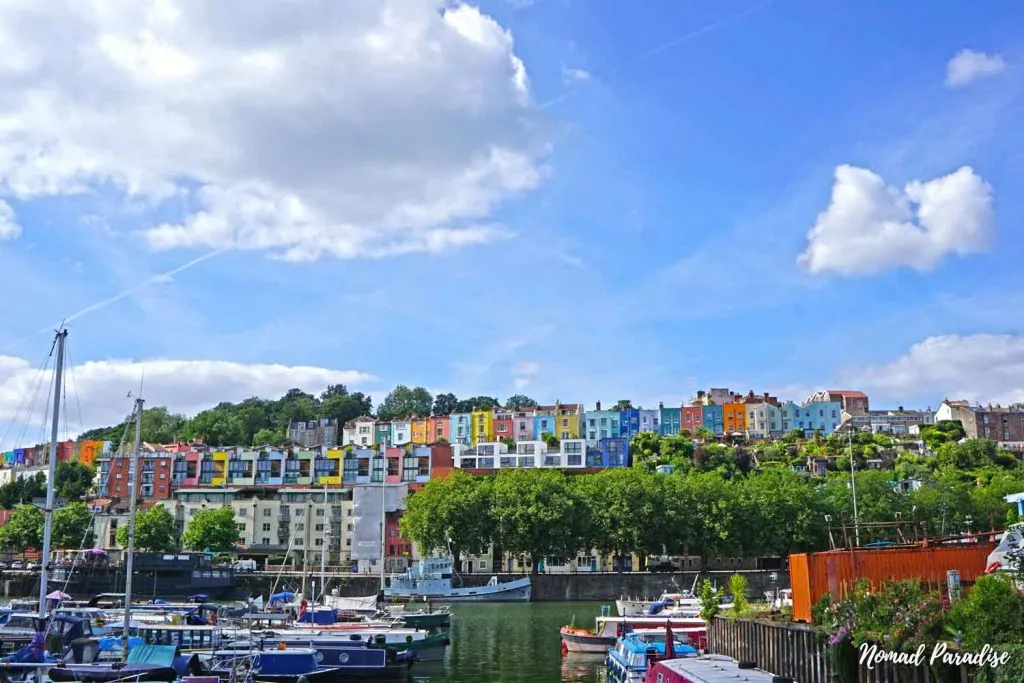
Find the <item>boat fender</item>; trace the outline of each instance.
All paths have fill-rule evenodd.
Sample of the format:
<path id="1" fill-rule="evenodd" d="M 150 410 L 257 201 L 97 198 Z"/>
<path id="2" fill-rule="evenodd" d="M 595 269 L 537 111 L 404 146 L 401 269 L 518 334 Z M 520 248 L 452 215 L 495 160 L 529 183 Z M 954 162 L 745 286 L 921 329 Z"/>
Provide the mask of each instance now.
<path id="1" fill-rule="evenodd" d="M 302 673 L 297 679 L 296 683 L 308 683 L 308 679 L 306 675 Z"/>
<path id="2" fill-rule="evenodd" d="M 756 663 L 754 662 L 744 660 L 738 662 L 738 669 L 743 670 L 756 668 Z"/>
<path id="3" fill-rule="evenodd" d="M 413 638 L 411 635 L 407 635 L 405 638 L 405 642 L 407 643 L 411 643 L 413 642 Z"/>

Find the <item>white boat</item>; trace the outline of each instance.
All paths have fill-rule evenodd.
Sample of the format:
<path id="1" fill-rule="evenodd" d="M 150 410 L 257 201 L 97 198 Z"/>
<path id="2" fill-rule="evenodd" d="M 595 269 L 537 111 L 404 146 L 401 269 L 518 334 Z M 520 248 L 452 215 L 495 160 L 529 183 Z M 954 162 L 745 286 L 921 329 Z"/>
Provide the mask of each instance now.
<path id="1" fill-rule="evenodd" d="M 393 575 L 390 579 L 390 585 L 384 591 L 385 598 L 391 600 L 426 600 L 442 602 L 490 602 L 529 601 L 531 597 L 531 581 L 529 577 L 506 582 L 499 582 L 497 576 L 492 576 L 486 586 L 470 587 L 452 587 L 453 559 L 449 558 L 425 558 L 413 568 L 400 575 Z"/>
<path id="2" fill-rule="evenodd" d="M 687 592 L 664 593 L 656 600 L 645 600 L 622 598 L 616 601 L 616 608 L 619 616 L 633 616 L 649 614 L 652 607 L 660 603 L 671 603 L 666 605 L 666 611 L 691 612 L 700 612 L 700 601 Z"/>

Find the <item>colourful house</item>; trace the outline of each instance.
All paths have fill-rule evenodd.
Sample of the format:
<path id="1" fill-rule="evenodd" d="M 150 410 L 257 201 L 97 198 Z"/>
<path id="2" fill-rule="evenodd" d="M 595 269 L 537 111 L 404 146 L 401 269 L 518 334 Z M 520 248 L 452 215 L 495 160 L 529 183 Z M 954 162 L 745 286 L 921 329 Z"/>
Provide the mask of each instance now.
<path id="1" fill-rule="evenodd" d="M 555 435 L 562 439 L 577 439 L 581 438 L 581 423 L 583 416 L 583 408 L 582 404 L 564 404 L 556 403 L 552 412 L 555 418 Z"/>
<path id="2" fill-rule="evenodd" d="M 660 433 L 660 410 L 639 409 L 639 432 L 645 432 Z"/>
<path id="3" fill-rule="evenodd" d="M 670 436 L 680 434 L 682 429 L 681 412 L 681 408 L 665 408 L 663 403 L 659 403 L 659 412 L 660 422 L 659 433 L 663 436 Z"/>
<path id="4" fill-rule="evenodd" d="M 713 404 L 701 406 L 701 411 L 703 427 L 716 435 L 721 435 L 725 432 L 724 423 L 724 413 L 723 406 Z"/>
<path id="5" fill-rule="evenodd" d="M 490 410 L 474 411 L 471 414 L 471 427 L 472 443 L 489 443 L 494 441 L 494 412 Z"/>
<path id="6" fill-rule="evenodd" d="M 344 457 L 344 450 L 340 449 L 330 448 L 326 450 L 325 456 L 316 460 L 315 467 L 315 483 L 322 485 L 341 485 L 342 481 L 342 465 Z"/>
<path id="7" fill-rule="evenodd" d="M 683 406 L 680 410 L 680 431 L 685 430 L 692 435 L 696 433 L 697 429 L 704 427 L 703 416 L 703 412 L 704 406 L 698 405 Z"/>
<path id="8" fill-rule="evenodd" d="M 530 409 L 517 410 L 512 413 L 512 433 L 515 441 L 530 441 L 535 439 L 534 428 L 534 410 Z"/>
<path id="9" fill-rule="evenodd" d="M 391 447 L 384 450 L 384 454 L 386 459 L 386 482 L 390 484 L 396 484 L 402 482 L 401 471 L 403 458 L 406 454 L 406 447 Z M 409 450 L 412 450 L 410 445 Z"/>
<path id="10" fill-rule="evenodd" d="M 429 419 L 430 430 L 429 437 L 426 443 L 433 444 L 438 442 L 443 439 L 446 442 L 450 442 L 450 420 L 449 416 L 437 416 Z"/>
<path id="11" fill-rule="evenodd" d="M 374 443 L 382 448 L 390 446 L 392 443 L 392 431 L 390 422 L 382 421 L 378 421 L 374 423 L 375 429 Z"/>
<path id="12" fill-rule="evenodd" d="M 425 418 L 415 417 L 410 420 L 410 430 L 411 436 L 410 441 L 414 444 L 428 444 L 433 442 L 431 426 L 432 418 Z"/>
<path id="13" fill-rule="evenodd" d="M 584 416 L 584 436 L 589 446 L 596 447 L 599 440 L 620 437 L 620 423 L 621 415 L 619 411 L 609 410 L 601 410 L 600 403 L 597 403 L 597 409 L 593 411 L 587 411 Z"/>
<path id="14" fill-rule="evenodd" d="M 639 409 L 631 408 L 620 412 L 620 430 L 619 435 L 627 438 L 631 438 L 640 432 L 640 413 Z"/>
<path id="15" fill-rule="evenodd" d="M 723 406 L 724 434 L 744 434 L 746 431 L 746 403 L 727 403 Z"/>
<path id="16" fill-rule="evenodd" d="M 616 467 L 626 467 L 630 466 L 629 455 L 629 439 L 624 437 L 615 437 L 613 438 L 599 439 L 595 447 L 588 447 L 587 451 L 586 466 L 591 467 L 601 467 L 605 468 Z"/>
<path id="17" fill-rule="evenodd" d="M 393 420 L 391 423 L 391 438 L 390 445 L 395 446 L 402 446 L 411 442 L 411 422 L 408 420 Z"/>
<path id="18" fill-rule="evenodd" d="M 513 413 L 510 411 L 501 410 L 495 411 L 493 419 L 493 435 L 495 440 L 500 441 L 507 439 L 511 439 L 515 440 L 514 423 Z"/>
<path id="19" fill-rule="evenodd" d="M 548 414 L 535 414 L 533 418 L 533 440 L 541 440 L 544 434 L 556 435 L 555 416 Z"/>
<path id="20" fill-rule="evenodd" d="M 450 424 L 449 430 L 450 434 L 449 442 L 458 444 L 468 445 L 472 442 L 471 429 L 472 416 L 471 413 L 453 413 L 449 416 Z"/>
<path id="21" fill-rule="evenodd" d="M 210 484 L 213 486 L 222 486 L 226 483 L 227 477 L 227 465 L 229 454 L 225 451 L 214 451 L 211 456 L 212 462 L 212 466 Z"/>
<path id="22" fill-rule="evenodd" d="M 284 484 L 284 477 L 286 454 L 278 450 L 263 451 L 259 453 L 256 464 L 256 484 L 262 485 L 279 486 Z"/>
<path id="23" fill-rule="evenodd" d="M 227 478 L 227 483 L 233 485 L 241 485 L 250 486 L 255 484 L 256 474 L 256 463 L 259 455 L 256 451 L 246 450 L 234 449 L 229 452 Z"/>

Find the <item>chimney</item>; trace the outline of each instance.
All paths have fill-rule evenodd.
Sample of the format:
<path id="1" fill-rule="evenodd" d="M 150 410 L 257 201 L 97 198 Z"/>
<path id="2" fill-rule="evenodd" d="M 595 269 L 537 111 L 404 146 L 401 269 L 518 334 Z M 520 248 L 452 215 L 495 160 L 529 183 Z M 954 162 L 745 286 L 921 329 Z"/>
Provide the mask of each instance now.
<path id="1" fill-rule="evenodd" d="M 601 409 L 601 403 L 602 402 L 598 401 L 596 403 L 596 411 L 600 411 Z"/>
<path id="2" fill-rule="evenodd" d="M 705 391 L 701 390 L 698 390 L 697 394 L 697 398 L 702 400 L 705 395 Z"/>
<path id="3" fill-rule="evenodd" d="M 659 409 L 662 410 L 664 409 L 664 403 L 660 401 L 659 402 Z"/>
<path id="4" fill-rule="evenodd" d="M 749 389 L 748 398 L 752 398 L 754 397 L 754 393 L 751 389 L 750 391 Z"/>
<path id="5" fill-rule="evenodd" d="M 769 392 L 764 392 L 763 395 L 763 397 L 766 401 L 769 397 Z"/>

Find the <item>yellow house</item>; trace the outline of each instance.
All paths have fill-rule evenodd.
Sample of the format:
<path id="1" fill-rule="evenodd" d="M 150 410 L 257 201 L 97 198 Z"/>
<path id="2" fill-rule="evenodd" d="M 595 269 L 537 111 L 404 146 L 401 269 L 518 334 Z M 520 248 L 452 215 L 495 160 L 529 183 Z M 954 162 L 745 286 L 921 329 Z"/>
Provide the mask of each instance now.
<path id="1" fill-rule="evenodd" d="M 213 467 L 213 471 L 211 481 L 211 485 L 216 486 L 221 486 L 225 484 L 226 480 L 228 453 L 223 451 L 214 451 L 212 455 Z"/>
<path id="2" fill-rule="evenodd" d="M 471 436 L 473 444 L 489 442 L 494 442 L 494 413 L 490 410 L 484 411 L 473 411 L 471 414 Z"/>
<path id="3" fill-rule="evenodd" d="M 330 474 L 321 474 L 318 478 L 316 483 L 323 485 L 341 485 L 342 481 L 342 472 L 344 455 L 345 453 L 343 449 L 327 448 L 326 458 L 331 464 Z"/>
<path id="4" fill-rule="evenodd" d="M 560 438 L 577 439 L 581 438 L 583 415 L 583 404 L 564 404 L 556 403 L 554 407 L 554 412 L 556 435 Z"/>
<path id="5" fill-rule="evenodd" d="M 431 418 L 426 418 L 412 417 L 410 430 L 411 434 L 411 443 L 419 445 L 433 443 L 430 426 Z"/>

